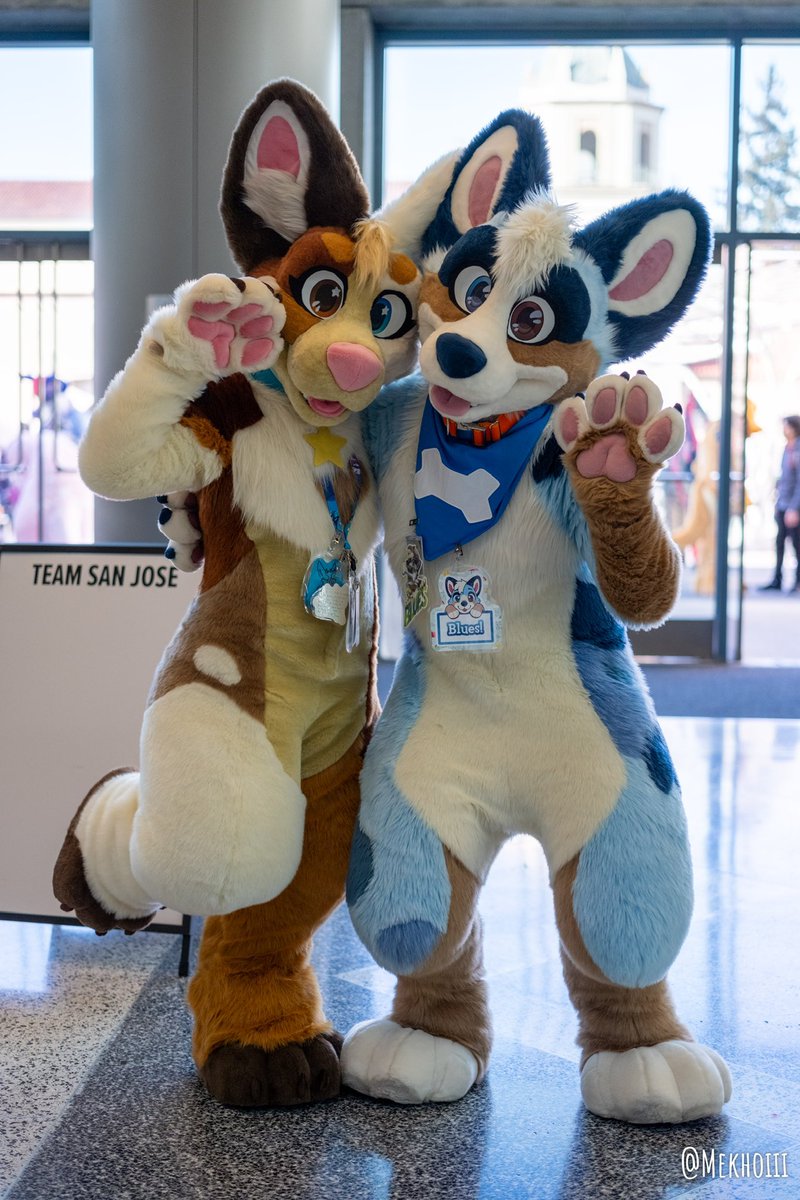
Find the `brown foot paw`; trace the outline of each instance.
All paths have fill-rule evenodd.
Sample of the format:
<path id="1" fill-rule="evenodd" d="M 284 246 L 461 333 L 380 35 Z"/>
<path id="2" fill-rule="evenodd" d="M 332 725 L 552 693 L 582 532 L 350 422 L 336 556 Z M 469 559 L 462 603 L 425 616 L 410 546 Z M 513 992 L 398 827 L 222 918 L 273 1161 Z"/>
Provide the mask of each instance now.
<path id="1" fill-rule="evenodd" d="M 108 912 L 93 895 L 86 879 L 83 856 L 75 830 L 82 812 L 88 801 L 106 781 L 127 771 L 114 771 L 100 780 L 84 799 L 72 820 L 54 868 L 53 877 L 53 890 L 63 912 L 74 911 L 77 919 L 84 925 L 92 929 L 100 936 L 112 930 L 122 930 L 127 934 L 132 934 L 148 925 L 155 914 L 138 917 L 118 917 Z"/>
<path id="2" fill-rule="evenodd" d="M 320 1036 L 301 1044 L 294 1044 L 267 1051 L 258 1047 L 238 1044 L 225 1044 L 214 1050 L 199 1072 L 211 1096 L 223 1104 L 240 1107 L 286 1107 L 318 1102 L 335 1098 L 340 1092 L 339 1052 L 342 1042 L 341 1036 L 335 1033 Z"/>

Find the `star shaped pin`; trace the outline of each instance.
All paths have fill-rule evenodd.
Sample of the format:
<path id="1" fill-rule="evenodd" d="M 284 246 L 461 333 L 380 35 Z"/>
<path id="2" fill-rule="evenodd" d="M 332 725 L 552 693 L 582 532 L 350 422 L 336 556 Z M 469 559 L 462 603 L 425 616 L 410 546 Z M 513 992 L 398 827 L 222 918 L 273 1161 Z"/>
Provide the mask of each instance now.
<path id="1" fill-rule="evenodd" d="M 304 438 L 312 448 L 314 452 L 314 466 L 318 467 L 330 463 L 343 469 L 345 465 L 340 452 L 347 442 L 346 438 L 336 435 L 329 427 L 323 427 L 310 434 L 305 434 Z"/>

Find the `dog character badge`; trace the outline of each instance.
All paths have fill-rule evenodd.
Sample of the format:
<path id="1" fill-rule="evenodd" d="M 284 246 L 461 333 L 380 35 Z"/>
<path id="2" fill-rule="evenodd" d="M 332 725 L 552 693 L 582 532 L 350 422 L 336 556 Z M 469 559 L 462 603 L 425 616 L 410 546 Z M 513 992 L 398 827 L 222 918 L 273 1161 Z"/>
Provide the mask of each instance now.
<path id="1" fill-rule="evenodd" d="M 499 606 L 491 602 L 489 576 L 480 568 L 471 567 L 462 572 L 442 574 L 439 579 L 439 588 L 442 604 L 431 612 L 431 643 L 434 650 L 450 650 L 465 649 L 482 651 L 499 649 L 502 639 L 502 613 Z"/>

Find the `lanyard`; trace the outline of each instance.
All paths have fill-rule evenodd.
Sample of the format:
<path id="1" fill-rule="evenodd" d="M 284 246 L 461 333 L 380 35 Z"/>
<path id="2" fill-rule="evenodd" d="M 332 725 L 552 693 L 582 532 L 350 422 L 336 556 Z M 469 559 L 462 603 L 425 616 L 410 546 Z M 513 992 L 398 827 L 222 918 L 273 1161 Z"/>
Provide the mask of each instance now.
<path id="1" fill-rule="evenodd" d="M 322 484 L 328 509 L 333 525 L 337 541 L 341 539 L 345 550 L 350 552 L 349 534 L 356 512 L 363 486 L 363 473 L 361 464 L 355 456 L 351 456 L 348 462 L 348 466 L 351 476 L 355 480 L 356 490 L 349 521 L 343 525 L 331 478 L 327 476 L 323 478 Z"/>

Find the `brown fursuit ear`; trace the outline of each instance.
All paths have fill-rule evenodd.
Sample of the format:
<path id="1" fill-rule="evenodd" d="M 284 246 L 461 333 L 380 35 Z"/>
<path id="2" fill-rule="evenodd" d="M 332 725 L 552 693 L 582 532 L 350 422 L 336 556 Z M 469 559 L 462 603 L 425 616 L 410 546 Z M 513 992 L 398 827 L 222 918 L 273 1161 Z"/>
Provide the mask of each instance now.
<path id="1" fill-rule="evenodd" d="M 353 154 L 316 95 L 295 81 L 281 79 L 264 87 L 243 113 L 232 138 L 222 184 L 220 210 L 231 250 L 240 267 L 245 273 L 263 261 L 283 257 L 291 243 L 309 228 L 319 226 L 333 226 L 349 230 L 369 213 L 369 196 Z M 262 140 L 269 142 L 269 133 L 275 133 L 274 145 L 262 145 Z M 266 115 L 272 105 L 275 119 Z"/>

